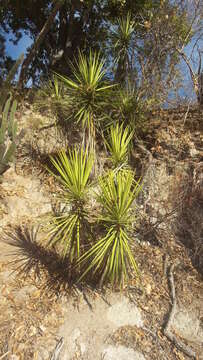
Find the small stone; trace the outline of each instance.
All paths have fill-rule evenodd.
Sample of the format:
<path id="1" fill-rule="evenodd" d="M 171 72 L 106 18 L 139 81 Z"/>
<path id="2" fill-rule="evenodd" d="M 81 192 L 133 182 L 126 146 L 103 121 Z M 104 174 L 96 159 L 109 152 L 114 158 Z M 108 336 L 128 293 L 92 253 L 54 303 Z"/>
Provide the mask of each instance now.
<path id="1" fill-rule="evenodd" d="M 20 356 L 15 355 L 17 354 L 13 354 L 10 356 L 10 360 L 20 360 Z"/>
<path id="2" fill-rule="evenodd" d="M 203 329 L 201 325 L 201 321 L 197 318 L 197 314 L 194 313 L 196 312 L 189 312 L 184 309 L 180 310 L 179 309 L 175 315 L 174 320 L 172 326 L 173 328 L 176 332 L 178 334 L 185 339 L 189 341 L 193 341 L 194 342 L 203 344 Z"/>
<path id="3" fill-rule="evenodd" d="M 133 304 L 131 304 L 127 298 L 125 298 L 121 301 L 116 303 L 110 307 L 107 313 L 107 317 L 109 321 L 110 321 L 119 327 L 121 326 L 130 325 L 134 326 L 135 324 L 138 328 L 143 326 L 143 322 L 140 310 Z"/>
<path id="4" fill-rule="evenodd" d="M 43 360 L 48 360 L 49 358 L 49 356 L 50 354 L 48 350 L 44 348 L 40 348 L 40 350 L 39 354 Z"/>
<path id="5" fill-rule="evenodd" d="M 36 334 L 37 333 L 37 329 L 33 326 L 30 327 L 30 331 L 29 335 L 32 336 Z"/>
<path id="6" fill-rule="evenodd" d="M 39 326 L 39 327 L 42 332 L 44 333 L 46 331 L 46 327 L 42 325 Z"/>
<path id="7" fill-rule="evenodd" d="M 18 346 L 18 352 L 23 353 L 23 352 L 25 348 L 25 344 L 24 343 L 20 343 Z"/>
<path id="8" fill-rule="evenodd" d="M 150 217 L 150 221 L 152 225 L 155 225 L 156 224 L 158 219 L 156 218 L 158 217 Z"/>
<path id="9" fill-rule="evenodd" d="M 150 284 L 147 284 L 146 287 L 146 291 L 147 295 L 150 295 L 152 290 L 152 288 Z"/>
<path id="10" fill-rule="evenodd" d="M 15 293 L 15 296 L 18 301 L 26 301 L 28 299 L 29 295 L 33 293 L 35 290 L 36 292 L 36 287 L 33 285 L 29 286 L 25 286 L 23 287 Z"/>
<path id="11" fill-rule="evenodd" d="M 139 352 L 132 350 L 134 349 L 127 348 L 123 346 L 117 346 L 119 347 L 112 346 L 108 346 L 102 353 L 103 358 L 106 360 L 145 360 L 145 357 Z"/>
<path id="12" fill-rule="evenodd" d="M 198 153 L 198 152 L 194 147 L 190 149 L 190 155 L 191 157 L 195 157 Z"/>
<path id="13" fill-rule="evenodd" d="M 81 353 L 83 356 L 86 351 L 86 344 L 85 343 L 81 343 L 79 344 Z"/>
<path id="14" fill-rule="evenodd" d="M 76 328 L 76 330 L 75 328 L 71 335 L 72 341 L 74 341 L 74 342 L 80 337 L 81 333 L 79 329 L 80 328 Z"/>

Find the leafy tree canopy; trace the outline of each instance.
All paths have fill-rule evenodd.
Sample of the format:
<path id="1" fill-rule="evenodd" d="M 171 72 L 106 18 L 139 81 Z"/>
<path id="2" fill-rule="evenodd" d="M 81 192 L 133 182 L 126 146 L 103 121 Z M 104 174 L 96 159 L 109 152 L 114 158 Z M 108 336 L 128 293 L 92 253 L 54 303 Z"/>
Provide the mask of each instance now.
<path id="1" fill-rule="evenodd" d="M 105 55 L 114 75 L 119 80 L 118 72 L 126 72 L 126 60 L 136 78 L 147 58 L 153 56 L 152 62 L 160 69 L 170 62 L 168 54 L 174 54 L 173 49 L 174 42 L 180 42 L 187 30 L 187 17 L 183 16 L 184 10 L 177 11 L 177 6 L 168 0 L 61 0 L 61 5 L 46 34 L 32 59 L 26 72 L 26 80 L 32 78 L 33 82 L 37 82 L 42 75 L 46 78 L 50 73 L 50 69 L 69 76 L 70 70 L 70 63 L 78 53 L 79 48 L 85 53 L 89 52 L 90 48 L 94 50 L 99 50 Z M 5 54 L 5 43 L 6 35 L 11 31 L 14 37 L 13 43 L 17 45 L 23 34 L 27 34 L 34 42 L 47 20 L 57 0 L 29 0 L 25 1 L 17 0 L 2 0 L 0 7 L 0 64 L 2 69 L 1 79 L 12 64 L 12 59 Z M 125 18 L 130 14 L 130 23 L 133 28 L 133 33 L 129 38 L 128 46 L 124 58 L 121 57 L 122 43 L 120 49 L 112 39 L 111 33 L 117 31 L 119 26 L 118 18 Z M 171 36 L 172 28 L 175 35 Z M 139 67 L 134 65 L 139 63 Z"/>

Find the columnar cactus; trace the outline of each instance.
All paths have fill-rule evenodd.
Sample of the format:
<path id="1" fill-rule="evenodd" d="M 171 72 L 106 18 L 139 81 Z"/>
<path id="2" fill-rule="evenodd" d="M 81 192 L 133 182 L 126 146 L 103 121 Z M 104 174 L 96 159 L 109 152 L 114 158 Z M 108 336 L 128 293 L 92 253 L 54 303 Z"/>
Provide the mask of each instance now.
<path id="1" fill-rule="evenodd" d="M 14 118 L 17 105 L 17 104 L 16 100 L 12 101 L 12 96 L 10 95 L 5 104 L 2 114 L 0 114 L 0 175 L 2 175 L 9 167 L 9 163 L 13 161 L 16 148 L 16 142 L 17 124 Z"/>
<path id="2" fill-rule="evenodd" d="M 9 72 L 6 79 L 4 81 L 0 90 L 0 114 L 2 111 L 8 96 L 8 92 L 11 91 L 12 87 L 12 82 L 16 74 L 19 67 L 22 63 L 24 58 L 24 54 L 21 54 L 19 58 L 16 61 Z"/>
<path id="3" fill-rule="evenodd" d="M 16 143 L 17 123 L 14 119 L 17 106 L 16 100 L 13 100 L 11 92 L 12 90 L 12 82 L 20 65 L 23 61 L 24 55 L 22 54 L 17 60 L 11 69 L 0 90 L 0 177 L 9 167 L 9 163 L 13 161 L 15 153 L 16 147 Z"/>

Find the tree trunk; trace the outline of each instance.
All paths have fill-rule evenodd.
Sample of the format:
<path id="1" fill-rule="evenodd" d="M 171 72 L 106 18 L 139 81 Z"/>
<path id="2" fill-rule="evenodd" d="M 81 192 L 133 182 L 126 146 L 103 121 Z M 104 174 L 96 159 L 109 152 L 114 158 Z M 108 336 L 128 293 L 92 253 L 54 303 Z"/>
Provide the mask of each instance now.
<path id="1" fill-rule="evenodd" d="M 22 65 L 22 66 L 19 78 L 18 85 L 19 88 L 23 88 L 26 73 L 29 66 L 31 62 L 36 54 L 39 47 L 43 41 L 53 22 L 57 13 L 62 6 L 64 1 L 65 0 L 57 0 L 53 6 L 53 7 L 49 16 L 43 27 L 37 37 L 30 51 L 24 61 Z"/>

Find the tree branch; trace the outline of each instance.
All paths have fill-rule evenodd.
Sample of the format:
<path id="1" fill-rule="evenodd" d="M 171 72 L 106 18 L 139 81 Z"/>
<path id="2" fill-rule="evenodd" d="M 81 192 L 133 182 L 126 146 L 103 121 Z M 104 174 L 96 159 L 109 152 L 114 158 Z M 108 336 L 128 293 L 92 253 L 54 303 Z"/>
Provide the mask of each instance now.
<path id="1" fill-rule="evenodd" d="M 30 51 L 24 61 L 22 65 L 22 66 L 18 83 L 18 87 L 22 89 L 25 79 L 25 75 L 28 68 L 31 62 L 36 54 L 39 47 L 43 41 L 52 24 L 57 13 L 63 4 L 64 0 L 59 0 L 53 3 L 53 7 L 49 16 L 43 27 L 37 37 Z"/>

